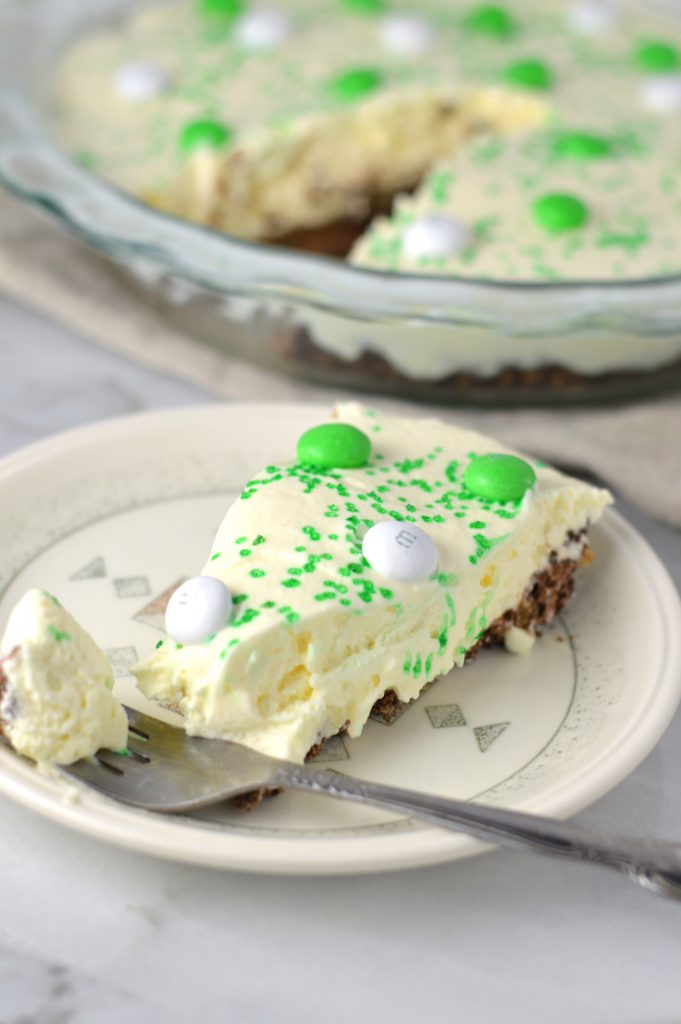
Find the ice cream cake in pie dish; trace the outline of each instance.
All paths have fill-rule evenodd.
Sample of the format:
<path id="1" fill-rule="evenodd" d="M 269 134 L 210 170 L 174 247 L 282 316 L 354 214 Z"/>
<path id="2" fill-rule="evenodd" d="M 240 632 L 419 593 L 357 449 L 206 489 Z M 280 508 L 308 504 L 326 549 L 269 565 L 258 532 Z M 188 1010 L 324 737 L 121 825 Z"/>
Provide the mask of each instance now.
<path id="1" fill-rule="evenodd" d="M 151 699 L 179 706 L 188 733 L 234 740 L 275 756 L 300 762 L 341 730 L 358 737 L 372 712 L 388 721 L 436 678 L 463 664 L 485 646 L 503 642 L 511 651 L 527 651 L 538 628 L 551 621 L 572 594 L 575 568 L 589 559 L 588 530 L 612 500 L 609 493 L 514 452 L 489 437 L 433 419 L 416 419 L 377 412 L 357 403 L 344 403 L 323 423 L 303 433 L 290 460 L 268 465 L 249 480 L 224 517 L 202 573 L 176 588 L 165 609 L 166 635 L 134 671 L 140 690 Z M 120 746 L 122 721 L 111 694 L 106 658 L 53 598 L 34 590 L 23 599 L 10 621 L 2 648 L 3 694 L 0 713 L 9 740 L 35 732 L 30 742 L 14 744 L 36 760 L 74 760 L 103 746 Z M 41 734 L 69 728 L 89 738 L 84 745 L 56 746 Z"/>
<path id="2" fill-rule="evenodd" d="M 49 37 L 50 45 L 0 74 L 0 178 L 15 194 L 55 214 L 64 226 L 111 257 L 176 320 L 219 350 L 319 381 L 435 401 L 517 402 L 612 398 L 675 386 L 681 371 L 681 233 L 677 229 L 680 189 L 681 27 L 642 5 L 598 0 L 509 0 L 492 4 L 463 0 L 282 0 L 186 0 L 147 4 L 110 0 L 101 15 L 53 0 L 37 0 L 0 21 L 8 53 L 23 53 L 25 38 Z"/>
<path id="3" fill-rule="evenodd" d="M 186 0 L 146 7 L 77 40 L 62 60 L 56 81 L 55 126 L 63 145 L 82 162 L 124 189 L 169 212 L 247 240 L 272 241 L 350 258 L 351 262 L 381 270 L 483 279 L 536 281 L 650 278 L 678 273 L 681 262 L 681 235 L 671 223 L 678 208 L 681 92 L 681 29 L 673 20 L 607 0 L 515 0 L 492 4 L 458 0 L 424 0 L 411 6 L 399 0 L 286 0 L 258 6 L 245 0 Z"/>

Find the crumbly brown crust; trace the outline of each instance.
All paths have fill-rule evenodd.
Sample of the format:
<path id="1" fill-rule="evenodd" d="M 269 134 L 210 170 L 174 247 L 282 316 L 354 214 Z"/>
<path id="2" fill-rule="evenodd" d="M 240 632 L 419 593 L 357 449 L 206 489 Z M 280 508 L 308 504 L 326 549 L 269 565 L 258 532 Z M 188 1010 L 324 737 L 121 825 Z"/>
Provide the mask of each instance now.
<path id="1" fill-rule="evenodd" d="M 370 224 L 374 214 L 370 217 L 354 219 L 346 218 L 333 224 L 312 228 L 299 229 L 270 240 L 274 244 L 299 251 L 321 254 L 338 258 L 346 258 L 351 250 L 355 242 L 364 232 Z"/>
<path id="2" fill-rule="evenodd" d="M 280 330 L 275 340 L 275 347 L 284 364 L 299 367 L 309 379 L 327 382 L 331 372 L 337 385 L 372 391 L 386 391 L 392 395 L 414 398 L 422 401 L 445 403 L 454 398 L 460 403 L 493 404 L 498 405 L 500 400 L 517 402 L 578 401 L 602 400 L 604 393 L 613 398 L 672 389 L 681 382 L 681 359 L 655 371 L 627 370 L 590 375 L 580 374 L 557 363 L 548 363 L 532 368 L 506 366 L 493 376 L 481 376 L 465 371 L 456 371 L 434 380 L 425 380 L 409 377 L 400 372 L 381 354 L 367 350 L 355 359 L 344 360 L 320 347 L 305 326 Z"/>
<path id="3" fill-rule="evenodd" d="M 579 561 L 572 559 L 559 559 L 556 552 L 551 553 L 548 568 L 534 575 L 516 608 L 507 610 L 490 624 L 480 638 L 466 653 L 466 663 L 472 660 L 484 648 L 503 644 L 506 633 L 514 626 L 538 635 L 540 627 L 549 624 L 560 612 L 574 592 L 574 575 L 578 564 L 588 564 L 592 558 L 590 548 L 585 545 Z M 389 724 L 402 714 L 408 704 L 400 700 L 392 690 L 388 690 L 374 705 L 371 715 Z M 263 789 L 237 798 L 236 803 L 243 810 L 254 810 L 265 796 L 274 795 L 282 790 Z M 585 541 L 586 529 L 578 532 L 570 531 L 567 536 L 567 541 L 580 542 Z M 312 760 L 321 750 L 325 741 L 323 740 L 312 748 L 306 757 L 306 761 Z M 419 695 L 433 683 L 427 683 Z"/>

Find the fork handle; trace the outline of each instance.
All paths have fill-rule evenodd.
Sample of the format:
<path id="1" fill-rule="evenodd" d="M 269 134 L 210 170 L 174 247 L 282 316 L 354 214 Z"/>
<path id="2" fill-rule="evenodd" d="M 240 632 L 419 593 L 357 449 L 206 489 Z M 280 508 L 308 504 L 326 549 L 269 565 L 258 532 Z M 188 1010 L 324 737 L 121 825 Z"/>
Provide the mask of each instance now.
<path id="1" fill-rule="evenodd" d="M 575 825 L 521 812 L 430 795 L 395 787 L 360 780 L 334 772 L 317 769 L 312 765 L 285 765 L 280 772 L 280 783 L 287 787 L 322 793 L 343 799 L 371 805 L 421 819 L 442 827 L 469 834 L 481 840 L 516 848 L 614 868 L 645 889 L 681 900 L 681 844 L 614 836 L 604 837 Z"/>

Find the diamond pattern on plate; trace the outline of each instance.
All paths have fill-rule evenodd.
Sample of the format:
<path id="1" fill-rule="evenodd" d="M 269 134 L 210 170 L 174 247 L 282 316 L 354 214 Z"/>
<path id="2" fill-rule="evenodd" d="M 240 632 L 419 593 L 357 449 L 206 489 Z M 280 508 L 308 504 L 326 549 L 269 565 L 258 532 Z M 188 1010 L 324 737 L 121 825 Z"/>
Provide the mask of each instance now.
<path id="1" fill-rule="evenodd" d="M 179 579 L 154 598 L 133 616 L 135 620 L 159 631 L 165 634 L 165 611 L 168 603 L 173 593 L 185 580 L 185 577 Z"/>
<path id="2" fill-rule="evenodd" d="M 116 678 L 130 675 L 130 669 L 139 660 L 136 648 L 132 646 L 106 648 L 104 652 L 108 659 L 112 667 L 113 673 Z"/>
<path id="3" fill-rule="evenodd" d="M 501 722 L 473 728 L 473 730 L 479 748 L 482 753 L 486 752 L 495 741 L 508 727 L 512 723 L 508 722 Z"/>
<path id="4" fill-rule="evenodd" d="M 76 571 L 70 578 L 71 581 L 76 581 L 87 580 L 95 578 L 102 578 L 107 575 L 106 562 L 103 556 L 98 556 Z"/>
<path id="5" fill-rule="evenodd" d="M 464 716 L 458 704 L 446 704 L 444 705 L 432 705 L 425 708 L 426 713 L 431 723 L 434 728 L 447 728 L 463 726 L 467 724 Z"/>
<path id="6" fill-rule="evenodd" d="M 134 576 L 132 577 L 117 578 L 113 580 L 114 587 L 118 598 L 144 597 L 152 593 L 148 578 L 145 576 Z"/>
<path id="7" fill-rule="evenodd" d="M 179 702 L 173 702 L 159 701 L 159 706 L 167 710 L 175 713 L 179 715 L 183 715 L 181 709 Z"/>
<path id="8" fill-rule="evenodd" d="M 326 740 L 321 750 L 314 759 L 314 763 L 329 762 L 335 762 L 350 759 L 350 755 L 344 742 L 342 736 L 338 735 Z"/>

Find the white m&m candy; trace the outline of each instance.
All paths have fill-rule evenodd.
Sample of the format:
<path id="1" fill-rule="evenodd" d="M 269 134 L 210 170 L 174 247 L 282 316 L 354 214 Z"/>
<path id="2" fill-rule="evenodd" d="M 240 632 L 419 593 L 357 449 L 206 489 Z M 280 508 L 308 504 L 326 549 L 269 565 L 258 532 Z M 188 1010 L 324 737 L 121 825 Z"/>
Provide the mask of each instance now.
<path id="1" fill-rule="evenodd" d="M 641 96 L 643 104 L 650 111 L 660 114 L 669 114 L 681 109 L 681 76 L 673 75 L 661 75 L 647 78 L 641 88 Z"/>
<path id="2" fill-rule="evenodd" d="M 189 579 L 174 591 L 167 606 L 165 617 L 166 632 L 175 641 L 184 645 L 200 644 L 219 631 L 227 625 L 232 611 L 232 597 L 229 589 L 221 580 L 208 576 L 200 576 Z"/>
<path id="3" fill-rule="evenodd" d="M 165 70 L 159 66 L 151 63 L 141 62 L 123 64 L 114 74 L 113 83 L 116 92 L 124 99 L 133 102 L 139 102 L 156 98 L 168 89 L 170 82 L 169 76 Z"/>
<path id="4" fill-rule="evenodd" d="M 391 15 L 382 19 L 379 25 L 379 39 L 382 47 L 389 52 L 401 56 L 410 57 L 422 54 L 430 47 L 433 41 L 433 31 L 427 22 L 418 17 L 406 15 Z"/>
<path id="5" fill-rule="evenodd" d="M 617 19 L 617 15 L 611 4 L 602 0 L 580 0 L 569 7 L 567 13 L 567 20 L 570 27 L 581 34 L 594 37 L 606 34 L 614 29 Z"/>
<path id="6" fill-rule="evenodd" d="M 274 9 L 262 8 L 252 10 L 242 16 L 236 24 L 234 31 L 234 37 L 240 45 L 247 49 L 264 50 L 275 48 L 287 39 L 291 33 L 291 26 L 289 18 L 282 12 Z"/>
<path id="7" fill-rule="evenodd" d="M 373 569 L 390 579 L 402 581 L 415 582 L 427 579 L 437 570 L 439 557 L 436 545 L 427 533 L 418 527 L 407 523 L 390 520 L 376 524 L 367 531 L 362 541 L 362 553 Z"/>
<path id="8" fill-rule="evenodd" d="M 415 260 L 425 258 L 449 257 L 460 253 L 467 248 L 471 240 L 471 234 L 466 225 L 452 217 L 441 214 L 428 214 L 414 220 L 404 232 L 402 250 L 406 257 Z"/>

